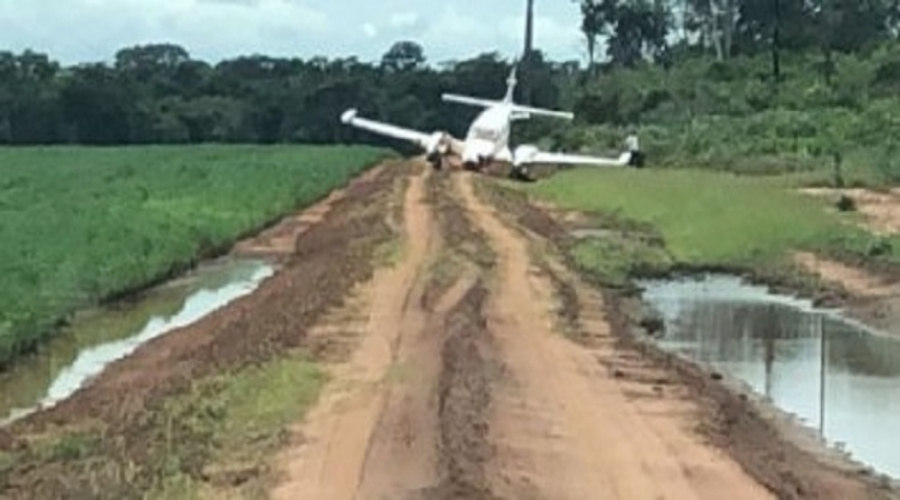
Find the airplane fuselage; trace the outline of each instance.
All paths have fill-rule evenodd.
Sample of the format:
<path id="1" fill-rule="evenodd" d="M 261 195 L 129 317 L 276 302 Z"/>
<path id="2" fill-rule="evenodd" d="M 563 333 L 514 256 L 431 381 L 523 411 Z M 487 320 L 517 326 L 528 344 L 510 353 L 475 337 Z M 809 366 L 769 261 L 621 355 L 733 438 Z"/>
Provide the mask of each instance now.
<path id="1" fill-rule="evenodd" d="M 470 167 L 482 166 L 493 161 L 501 161 L 508 162 L 512 160 L 511 152 L 509 147 L 510 125 L 513 109 L 511 105 L 504 103 L 500 103 L 480 113 L 470 126 L 463 145 L 462 158 L 463 164 Z"/>

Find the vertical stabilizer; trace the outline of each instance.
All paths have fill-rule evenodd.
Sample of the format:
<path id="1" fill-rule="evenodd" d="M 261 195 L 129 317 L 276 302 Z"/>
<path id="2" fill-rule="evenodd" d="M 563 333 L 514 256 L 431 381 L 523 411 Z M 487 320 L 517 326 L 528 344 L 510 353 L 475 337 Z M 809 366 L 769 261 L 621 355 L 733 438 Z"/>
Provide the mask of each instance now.
<path id="1" fill-rule="evenodd" d="M 514 63 L 510 74 L 507 80 L 507 86 L 508 84 L 507 92 L 504 98 L 503 103 L 513 103 L 515 88 L 517 84 L 517 63 Z"/>

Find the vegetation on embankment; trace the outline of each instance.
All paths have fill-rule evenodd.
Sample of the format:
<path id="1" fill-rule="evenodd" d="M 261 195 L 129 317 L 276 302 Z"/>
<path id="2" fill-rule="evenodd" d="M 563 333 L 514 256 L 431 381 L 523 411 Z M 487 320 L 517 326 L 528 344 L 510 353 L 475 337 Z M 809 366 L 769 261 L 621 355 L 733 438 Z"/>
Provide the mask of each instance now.
<path id="1" fill-rule="evenodd" d="M 632 67 L 613 66 L 587 82 L 575 95 L 578 123 L 548 132 L 547 145 L 571 150 L 614 151 L 622 147 L 623 127 L 636 127 L 650 165 L 680 168 L 705 168 L 755 174 L 776 174 L 817 170 L 831 173 L 836 163 L 840 163 L 847 184 L 876 185 L 900 181 L 900 162 L 897 155 L 900 133 L 900 88 L 897 83 L 900 72 L 900 43 L 891 40 L 864 51 L 831 54 L 833 66 L 826 73 L 822 53 L 817 49 L 784 52 L 781 61 L 781 75 L 776 84 L 771 75 L 771 57 L 766 50 L 721 61 L 709 56 L 681 55 L 666 66 L 641 61 Z"/>
<path id="2" fill-rule="evenodd" d="M 191 265 L 196 259 L 224 251 L 239 237 L 272 222 L 286 212 L 309 204 L 341 185 L 386 153 L 382 150 L 362 147 L 295 147 L 208 146 L 195 148 L 153 147 L 110 149 L 44 148 L 0 150 L 0 273 L 4 285 L 0 290 L 0 367 L 56 332 L 59 322 L 74 311 L 164 278 Z"/>
<path id="3" fill-rule="evenodd" d="M 31 467 L 41 470 L 51 470 L 58 466 L 80 478 L 93 478 L 80 485 L 80 493 L 95 498 L 131 498 L 168 499 L 221 498 L 225 492 L 231 498 L 263 498 L 275 472 L 269 470 L 271 457 L 288 438 L 290 425 L 299 420 L 316 399 L 325 380 L 325 374 L 299 350 L 264 363 L 198 380 L 185 392 L 172 396 L 148 409 L 146 416 L 131 432 L 145 435 L 143 449 L 138 453 L 128 449 L 123 438 L 114 436 L 103 422 L 85 422 L 76 427 L 51 428 L 27 437 L 29 447 L 0 454 L 0 476 L 15 468 Z"/>
<path id="4" fill-rule="evenodd" d="M 779 268 L 783 273 L 790 251 L 803 249 L 845 257 L 861 256 L 897 264 L 891 253 L 893 240 L 872 236 L 854 224 L 855 214 L 839 214 L 824 202 L 792 191 L 790 177 L 750 177 L 700 170 L 612 170 L 578 169 L 560 173 L 528 188 L 529 195 L 551 202 L 560 209 L 578 211 L 596 215 L 593 226 L 606 232 L 598 237 L 581 239 L 570 249 L 576 263 L 608 284 L 623 284 L 633 275 L 663 272 L 676 267 L 752 269 L 763 272 Z"/>

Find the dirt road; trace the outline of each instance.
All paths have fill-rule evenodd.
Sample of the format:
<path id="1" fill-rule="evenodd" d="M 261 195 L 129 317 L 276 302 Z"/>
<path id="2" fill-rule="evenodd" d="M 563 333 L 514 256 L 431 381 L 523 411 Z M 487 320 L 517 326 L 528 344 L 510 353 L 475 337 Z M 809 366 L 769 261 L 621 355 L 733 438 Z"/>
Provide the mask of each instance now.
<path id="1" fill-rule="evenodd" d="M 373 169 L 330 198 L 236 246 L 236 254 L 268 257 L 280 263 L 279 271 L 255 292 L 192 325 L 150 342 L 111 367 L 66 402 L 0 430 L 0 498 L 142 498 L 173 472 L 172 446 L 184 460 L 174 477 L 206 491 L 202 498 L 242 498 L 240 491 L 282 499 L 543 499 L 896 498 L 891 489 L 842 460 L 832 461 L 787 439 L 775 419 L 701 369 L 678 362 L 638 341 L 626 330 L 635 322 L 627 298 L 586 285 L 567 265 L 560 243 L 569 231 L 543 208 L 493 189 L 489 180 L 464 173 L 432 172 L 422 163 L 397 161 Z M 189 402 L 197 384 L 274 362 L 295 349 L 308 354 L 329 376 L 317 403 L 290 429 L 291 439 L 283 446 L 280 433 L 260 443 L 258 460 L 207 467 L 221 451 L 200 422 L 216 427 L 222 411 L 212 391 L 196 409 L 188 404 L 174 421 L 168 409 L 174 398 Z M 88 440 L 96 423 L 103 422 L 100 437 Z"/>
<path id="2" fill-rule="evenodd" d="M 381 271 L 361 289 L 348 309 L 367 320 L 356 324 L 319 325 L 322 330 L 356 329 L 358 344 L 349 360 L 331 367 L 332 381 L 319 405 L 295 431 L 304 441 L 283 455 L 284 480 L 274 492 L 274 498 L 315 498 L 319 499 L 384 498 L 766 498 L 771 495 L 722 452 L 704 443 L 694 428 L 692 404 L 679 391 L 638 394 L 639 388 L 618 378 L 599 361 L 615 355 L 609 327 L 603 319 L 601 298 L 569 276 L 593 318 L 578 323 L 595 341 L 590 349 L 565 337 L 556 314 L 557 286 L 543 274 L 537 259 L 552 263 L 553 255 L 533 256 L 531 234 L 509 225 L 475 191 L 473 177 L 466 175 L 441 176 L 420 169 L 407 186 L 402 220 L 406 236 L 393 266 Z"/>

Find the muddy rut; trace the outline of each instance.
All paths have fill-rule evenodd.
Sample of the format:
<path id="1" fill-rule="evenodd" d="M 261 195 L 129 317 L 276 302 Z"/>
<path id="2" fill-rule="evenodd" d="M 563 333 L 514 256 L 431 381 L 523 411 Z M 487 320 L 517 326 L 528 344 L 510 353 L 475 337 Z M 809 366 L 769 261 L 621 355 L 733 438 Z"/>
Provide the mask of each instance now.
<path id="1" fill-rule="evenodd" d="M 279 458 L 282 479 L 273 492 L 273 498 L 355 499 L 512 498 L 767 498 L 771 495 L 722 452 L 706 444 L 695 431 L 691 403 L 681 394 L 643 396 L 603 365 L 615 356 L 600 297 L 563 270 L 553 256 L 535 254 L 536 235 L 515 227 L 475 192 L 476 177 L 435 173 L 417 164 L 397 202 L 403 241 L 390 254 L 388 264 L 355 291 L 351 300 L 310 332 L 311 338 L 341 337 L 350 353 L 329 365 L 331 380 L 317 406 L 294 428 L 294 445 Z M 566 337 L 559 311 L 560 283 L 582 303 L 575 327 L 594 340 L 589 346 Z M 546 271 L 550 265 L 558 270 L 551 280 Z"/>

